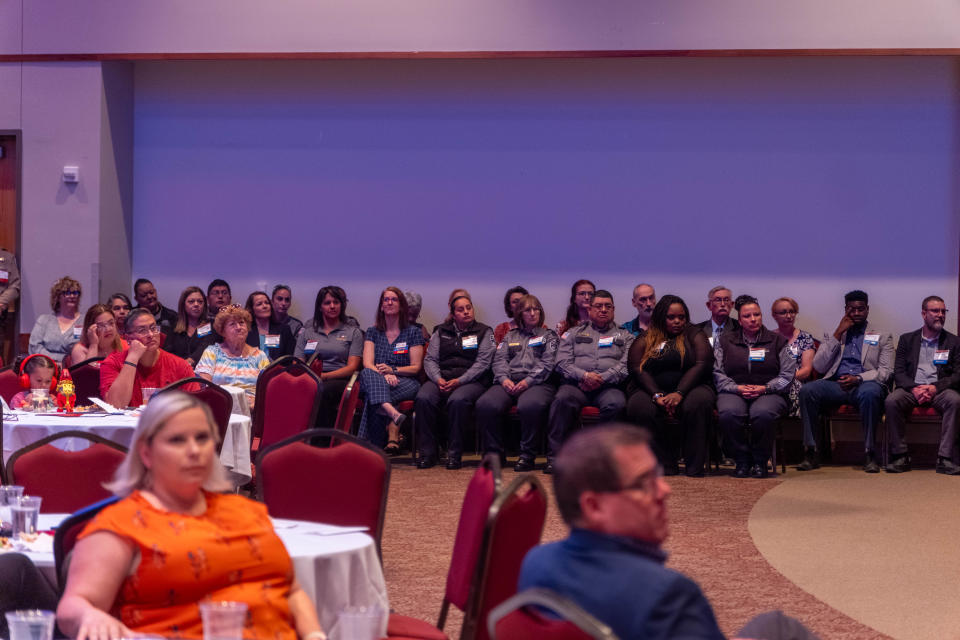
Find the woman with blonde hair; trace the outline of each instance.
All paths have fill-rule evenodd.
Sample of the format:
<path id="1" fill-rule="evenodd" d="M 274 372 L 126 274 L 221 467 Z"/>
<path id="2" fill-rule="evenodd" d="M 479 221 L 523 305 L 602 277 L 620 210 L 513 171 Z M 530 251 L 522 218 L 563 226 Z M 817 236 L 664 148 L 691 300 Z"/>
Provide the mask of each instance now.
<path id="1" fill-rule="evenodd" d="M 813 360 L 815 353 L 815 340 L 810 333 L 802 330 L 795 326 L 795 321 L 799 311 L 799 305 L 794 299 L 787 297 L 779 297 L 772 305 L 771 310 L 777 325 L 776 332 L 787 339 L 790 352 L 798 364 L 795 376 L 788 390 L 789 410 L 789 416 L 799 416 L 799 392 L 802 384 L 810 379 L 813 373 Z"/>
<path id="2" fill-rule="evenodd" d="M 263 351 L 246 343 L 247 335 L 250 330 L 252 319 L 249 312 L 238 305 L 232 304 L 220 309 L 213 322 L 214 331 L 223 337 L 223 342 L 210 345 L 203 352 L 195 368 L 196 375 L 219 385 L 231 385 L 245 389 L 249 405 L 253 407 L 255 398 L 256 382 L 260 372 L 269 365 L 269 360 Z"/>
<path id="3" fill-rule="evenodd" d="M 60 364 L 72 347 L 82 337 L 83 329 L 81 324 L 79 307 L 82 290 L 79 282 L 65 275 L 53 284 L 50 294 L 50 305 L 53 313 L 39 315 L 30 334 L 29 353 L 45 354 Z"/>
<path id="4" fill-rule="evenodd" d="M 247 604 L 244 637 L 268 637 L 280 640 L 326 640 L 312 602 L 296 582 L 290 557 L 273 529 L 265 506 L 240 496 L 223 492 L 232 488 L 216 454 L 218 431 L 208 407 L 192 396 L 174 391 L 154 396 L 141 416 L 128 453 L 108 488 L 121 498 L 95 516 L 78 538 L 70 564 L 66 587 L 57 609 L 58 625 L 71 637 L 83 640 L 131 637 L 135 634 L 201 639 L 204 635 L 198 604 L 205 601 L 232 601 Z"/>
<path id="5" fill-rule="evenodd" d="M 115 317 L 109 306 L 102 304 L 94 304 L 85 314 L 81 338 L 72 348 L 70 356 L 71 365 L 80 363 L 92 358 L 104 358 L 115 351 L 121 351 L 127 348 L 126 343 L 121 339 L 117 329 Z"/>

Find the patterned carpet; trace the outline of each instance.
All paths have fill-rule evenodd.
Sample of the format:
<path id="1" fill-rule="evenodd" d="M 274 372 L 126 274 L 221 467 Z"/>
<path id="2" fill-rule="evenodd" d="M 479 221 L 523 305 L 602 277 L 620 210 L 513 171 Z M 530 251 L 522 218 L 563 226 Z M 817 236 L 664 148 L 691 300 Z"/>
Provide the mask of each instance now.
<path id="1" fill-rule="evenodd" d="M 692 577 L 700 584 L 711 601 L 722 629 L 731 636 L 754 615 L 778 608 L 801 620 L 824 639 L 868 639 L 888 637 L 816 599 L 774 569 L 755 547 L 747 524 L 752 508 L 762 496 L 784 480 L 739 480 L 723 476 L 698 479 L 670 478 L 673 494 L 670 500 L 672 535 L 666 546 L 671 554 L 667 565 Z M 470 465 L 456 472 L 443 469 L 417 470 L 400 460 L 394 463 L 383 544 L 383 555 L 391 607 L 398 612 L 435 622 L 439 611 L 463 491 L 474 468 Z M 558 540 L 567 534 L 554 504 L 550 503 L 543 541 Z M 447 621 L 446 632 L 456 637 L 461 619 L 456 611 Z M 506 485 L 515 474 L 510 470 L 503 472 Z M 548 490 L 552 491 L 548 477 L 540 476 Z"/>

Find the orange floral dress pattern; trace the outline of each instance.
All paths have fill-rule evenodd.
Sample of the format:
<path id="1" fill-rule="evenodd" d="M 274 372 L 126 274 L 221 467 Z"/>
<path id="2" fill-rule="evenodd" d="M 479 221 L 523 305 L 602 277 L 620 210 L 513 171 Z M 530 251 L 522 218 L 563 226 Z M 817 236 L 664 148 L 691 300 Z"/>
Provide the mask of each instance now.
<path id="1" fill-rule="evenodd" d="M 125 579 L 111 612 L 133 631 L 176 638 L 203 638 L 202 625 L 198 604 L 206 600 L 240 601 L 249 605 L 243 638 L 250 640 L 297 640 L 288 600 L 293 580 L 292 563 L 283 544 L 274 531 L 264 505 L 236 495 L 205 493 L 208 508 L 202 516 L 191 516 L 157 510 L 138 491 L 100 512 L 86 527 L 80 538 L 98 531 L 109 531 L 130 541 L 138 552 L 132 574 Z"/>

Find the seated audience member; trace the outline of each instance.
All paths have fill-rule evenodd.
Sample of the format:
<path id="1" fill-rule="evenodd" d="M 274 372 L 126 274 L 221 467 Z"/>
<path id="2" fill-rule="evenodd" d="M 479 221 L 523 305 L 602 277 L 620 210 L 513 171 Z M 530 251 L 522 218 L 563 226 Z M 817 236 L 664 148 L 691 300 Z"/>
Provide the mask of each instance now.
<path id="1" fill-rule="evenodd" d="M 466 289 L 458 289 L 453 289 L 448 298 L 448 309 L 452 307 L 453 300 L 462 296 L 469 298 L 471 297 L 469 293 Z M 453 314 L 449 312 L 443 323 L 434 326 L 432 331 L 436 332 L 438 328 L 444 324 L 449 324 L 453 319 Z"/>
<path id="2" fill-rule="evenodd" d="M 544 327 L 544 315 L 541 303 L 534 295 L 523 295 L 515 307 L 515 316 L 519 326 L 508 331 L 496 348 L 492 366 L 494 384 L 476 402 L 477 427 L 483 435 L 485 450 L 504 456 L 502 429 L 504 415 L 515 405 L 520 421 L 520 456 L 514 468 L 518 473 L 534 469 L 537 440 L 545 425 L 550 406 L 557 388 L 547 382 L 555 366 L 558 338 L 553 331 Z"/>
<path id="3" fill-rule="evenodd" d="M 634 319 L 629 322 L 622 324 L 621 328 L 628 330 L 636 337 L 640 337 L 649 328 L 653 311 L 657 302 L 655 291 L 652 285 L 643 283 L 638 285 L 633 289 L 632 303 L 638 314 Z"/>
<path id="4" fill-rule="evenodd" d="M 269 358 L 258 348 L 249 344 L 247 337 L 251 327 L 250 313 L 236 305 L 231 305 L 221 309 L 214 320 L 213 326 L 216 333 L 223 337 L 222 342 L 209 345 L 203 352 L 195 367 L 196 375 L 219 385 L 229 385 L 239 387 L 245 390 L 250 407 L 254 406 L 257 379 L 260 372 L 269 365 Z"/>
<path id="5" fill-rule="evenodd" d="M 348 325 L 353 326 L 360 329 L 360 325 L 359 321 L 355 316 L 347 314 L 345 323 Z M 343 288 L 335 285 L 331 285 L 331 288 L 336 290 L 344 301 L 346 305 L 349 301 L 349 300 L 345 291 Z"/>
<path id="6" fill-rule="evenodd" d="M 498 324 L 494 329 L 494 338 L 497 344 L 501 342 L 508 331 L 517 328 L 518 324 L 516 316 L 517 310 L 517 306 L 521 298 L 529 293 L 524 287 L 518 285 L 507 290 L 504 299 L 504 307 L 505 313 L 509 320 Z"/>
<path id="7" fill-rule="evenodd" d="M 126 350 L 112 353 L 100 364 L 100 396 L 108 403 L 118 408 L 137 407 L 144 404 L 142 388 L 160 389 L 173 382 L 193 376 L 193 371 L 184 360 L 160 349 L 160 331 L 152 314 L 147 309 L 134 309 L 129 314 L 126 324 L 126 339 L 129 345 Z"/>
<path id="8" fill-rule="evenodd" d="M 79 282 L 66 276 L 56 281 L 51 289 L 50 303 L 53 313 L 38 316 L 31 332 L 29 342 L 29 354 L 38 353 L 49 356 L 58 363 L 62 362 L 63 358 L 69 354 L 74 344 L 80 340 L 83 331 L 80 319 L 79 305 L 82 290 Z"/>
<path id="9" fill-rule="evenodd" d="M 300 330 L 293 355 L 303 360 L 317 357 L 322 364 L 322 400 L 317 425 L 325 429 L 334 427 L 341 397 L 351 376 L 361 368 L 364 341 L 362 333 L 357 327 L 346 324 L 346 301 L 339 287 L 326 286 L 320 289 L 316 298 L 313 318 Z"/>
<path id="10" fill-rule="evenodd" d="M 271 298 L 271 302 L 273 310 L 272 322 L 279 325 L 285 325 L 289 328 L 291 335 L 295 337 L 304 325 L 299 319 L 289 315 L 288 311 L 292 303 L 292 291 L 290 286 L 279 284 L 274 287 Z"/>
<path id="11" fill-rule="evenodd" d="M 418 468 L 434 467 L 438 459 L 438 433 L 440 425 L 440 412 L 445 406 L 446 412 L 448 454 L 446 469 L 461 469 L 462 441 L 464 431 L 472 424 L 474 405 L 490 384 L 490 368 L 496 346 L 491 328 L 475 319 L 473 305 L 469 296 L 463 295 L 453 299 L 450 306 L 452 320 L 439 326 L 431 336 L 424 361 L 424 370 L 428 379 L 417 393 L 414 418 L 419 448 Z"/>
<path id="12" fill-rule="evenodd" d="M 562 338 L 565 332 L 582 324 L 589 322 L 589 313 L 591 300 L 596 290 L 595 286 L 590 280 L 582 279 L 575 282 L 571 289 L 570 302 L 566 311 L 564 320 L 558 322 L 555 328 L 556 333 Z"/>
<path id="13" fill-rule="evenodd" d="M 666 295 L 654 307 L 648 328 L 630 347 L 628 363 L 636 388 L 627 401 L 626 414 L 631 422 L 653 430 L 657 443 L 657 453 L 667 475 L 677 475 L 678 460 L 682 451 L 686 476 L 699 477 L 703 475 L 708 454 L 707 437 L 712 425 L 712 415 L 716 397 L 712 384 L 713 354 L 706 337 L 698 327 L 689 323 L 689 310 L 684 301 L 677 296 Z"/>
<path id="14" fill-rule="evenodd" d="M 425 344 L 430 335 L 424 325 L 418 321 L 422 308 L 422 296 L 418 293 L 411 291 L 407 291 L 403 293 L 408 305 L 408 324 L 420 328 L 422 332 Z"/>
<path id="15" fill-rule="evenodd" d="M 104 358 L 116 351 L 120 351 L 128 347 L 120 337 L 117 331 L 115 316 L 107 305 L 95 304 L 85 313 L 81 338 L 72 348 L 70 356 L 71 364 L 79 364 L 90 358 Z"/>
<path id="16" fill-rule="evenodd" d="M 20 366 L 21 375 L 27 375 L 29 382 L 29 388 L 16 394 L 11 400 L 9 405 L 11 409 L 31 410 L 33 399 L 32 389 L 47 389 L 51 395 L 55 392 L 53 388 L 53 379 L 58 372 L 56 363 L 47 356 L 35 354 L 26 358 Z"/>
<path id="17" fill-rule="evenodd" d="M 264 291 L 257 291 L 250 294 L 246 301 L 245 308 L 252 316 L 254 323 L 246 338 L 247 344 L 258 348 L 266 354 L 270 360 L 286 355 L 292 355 L 295 347 L 295 340 L 287 325 L 275 323 L 272 319 L 273 311 L 270 297 Z"/>
<path id="18" fill-rule="evenodd" d="M 810 379 L 813 373 L 813 360 L 815 352 L 815 341 L 811 334 L 796 327 L 795 322 L 799 309 L 798 303 L 790 297 L 780 297 L 773 304 L 771 310 L 778 327 L 777 332 L 788 340 L 789 349 L 796 362 L 797 367 L 794 379 L 788 389 L 788 401 L 789 405 L 788 416 L 799 417 L 799 392 L 802 384 Z"/>
<path id="19" fill-rule="evenodd" d="M 421 330 L 408 324 L 408 312 L 406 299 L 400 289 L 391 286 L 382 291 L 379 299 L 375 325 L 366 330 L 363 353 L 363 367 L 359 379 L 365 392 L 365 401 L 358 436 L 369 440 L 379 446 L 386 446 L 388 452 L 394 453 L 401 446 L 399 428 L 407 417 L 398 411 L 395 405 L 401 401 L 414 399 L 420 387 L 417 378 L 421 372 L 424 349 L 424 342 Z"/>
<path id="20" fill-rule="evenodd" d="M 202 289 L 195 286 L 189 286 L 181 293 L 178 304 L 177 319 L 172 328 L 167 332 L 167 336 L 163 346 L 164 350 L 184 359 L 189 365 L 194 366 L 199 360 L 206 347 L 216 342 L 219 336 L 213 330 L 212 325 L 207 319 L 207 302 Z"/>
<path id="21" fill-rule="evenodd" d="M 733 299 L 731 291 L 723 286 L 716 286 L 709 291 L 706 305 L 711 314 L 711 318 L 697 325 L 709 339 L 711 346 L 715 343 L 714 338 L 718 337 L 726 330 L 731 330 L 739 328 L 738 320 L 730 317 L 730 313 L 733 308 Z"/>
<path id="22" fill-rule="evenodd" d="M 696 583 L 681 573 L 664 567 L 668 554 L 661 548 L 669 533 L 667 502 L 671 491 L 649 446 L 649 437 L 643 429 L 625 425 L 608 425 L 575 434 L 557 455 L 553 481 L 559 513 L 572 530 L 566 539 L 532 548 L 524 558 L 518 582 L 518 591 L 543 587 L 566 597 L 611 628 L 618 638 L 653 640 L 694 639 L 723 639 L 711 606 Z M 777 611 L 756 616 L 738 635 L 744 638 L 775 640 L 812 640 L 816 638 L 798 622 Z"/>
<path id="23" fill-rule="evenodd" d="M 869 305 L 867 293 L 855 289 L 845 295 L 845 312 L 835 332 L 824 336 L 824 340 L 814 356 L 813 367 L 823 378 L 804 384 L 800 391 L 799 400 L 804 442 L 806 448 L 805 459 L 797 468 L 803 471 L 817 468 L 819 463 L 815 436 L 823 413 L 845 404 L 853 404 L 861 415 L 866 453 L 864 471 L 877 474 L 880 470 L 874 451 L 874 436 L 882 415 L 887 383 L 893 374 L 894 356 L 893 336 L 868 324 Z"/>
<path id="24" fill-rule="evenodd" d="M 198 605 L 205 601 L 234 601 L 248 605 L 242 636 L 250 638 L 325 640 L 313 603 L 296 582 L 290 556 L 274 530 L 265 505 L 228 492 L 233 489 L 217 456 L 218 430 L 207 405 L 185 393 L 173 392 L 154 398 L 140 417 L 129 452 L 108 487 L 122 499 L 99 512 L 79 535 L 70 562 L 65 591 L 57 609 L 57 620 L 69 637 L 93 640 L 146 636 L 200 639 L 206 636 Z"/>
<path id="25" fill-rule="evenodd" d="M 578 325 L 563 334 L 560 340 L 556 368 L 563 381 L 551 405 L 548 421 L 548 440 L 547 463 L 543 473 L 552 473 L 553 458 L 560 448 L 567 433 L 579 423 L 581 409 L 588 404 L 599 408 L 599 422 L 609 422 L 618 418 L 625 406 L 626 400 L 621 385 L 628 375 L 628 354 L 635 337 L 628 331 L 618 328 L 614 321 L 614 303 L 612 294 L 604 289 L 594 293 L 589 306 L 589 322 Z"/>
<path id="26" fill-rule="evenodd" d="M 895 356 L 894 379 L 897 387 L 885 400 L 886 417 L 889 429 L 891 461 L 886 467 L 886 472 L 899 473 L 912 470 L 905 439 L 906 418 L 914 408 L 921 406 L 933 407 L 942 417 L 941 431 L 936 472 L 949 475 L 960 475 L 960 467 L 953 461 L 954 449 L 956 445 L 960 402 L 960 340 L 944 328 L 947 310 L 943 299 L 937 296 L 929 296 L 923 300 L 921 312 L 923 325 L 920 329 L 900 336 Z"/>
<path id="27" fill-rule="evenodd" d="M 785 414 L 787 407 L 786 392 L 795 374 L 796 362 L 789 349 L 787 339 L 766 329 L 763 325 L 761 309 L 756 299 L 747 295 L 740 295 L 735 304 L 740 320 L 740 328 L 723 331 L 715 345 L 714 381 L 717 392 L 718 423 L 728 451 L 732 452 L 736 466 L 734 474 L 736 478 L 764 478 L 768 476 L 767 463 L 772 454 L 777 420 Z"/>
<path id="28" fill-rule="evenodd" d="M 114 315 L 117 326 L 117 330 L 120 335 L 125 335 L 125 323 L 127 316 L 132 309 L 132 305 L 128 295 L 121 293 L 115 293 L 108 299 L 107 303 Z"/>
<path id="29" fill-rule="evenodd" d="M 232 304 L 232 293 L 229 285 L 225 280 L 219 279 L 215 279 L 208 285 L 207 294 L 207 298 L 208 320 L 212 323 L 220 309 Z"/>
<path id="30" fill-rule="evenodd" d="M 177 321 L 177 313 L 171 309 L 164 307 L 159 301 L 156 289 L 152 282 L 143 278 L 139 278 L 134 285 L 134 295 L 138 308 L 145 308 L 153 314 L 156 322 L 163 333 L 169 333 Z"/>

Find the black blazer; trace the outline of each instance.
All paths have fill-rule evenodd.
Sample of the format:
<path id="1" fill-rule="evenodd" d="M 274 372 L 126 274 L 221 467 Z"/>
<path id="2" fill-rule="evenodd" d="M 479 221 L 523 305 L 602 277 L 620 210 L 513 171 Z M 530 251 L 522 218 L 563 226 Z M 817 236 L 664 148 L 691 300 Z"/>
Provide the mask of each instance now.
<path id="1" fill-rule="evenodd" d="M 922 328 L 900 336 L 896 352 L 894 368 L 894 379 L 897 387 L 909 390 L 916 386 L 915 379 L 919 357 L 921 341 Z M 941 365 L 936 365 L 938 379 L 935 385 L 938 392 L 951 388 L 960 389 L 960 338 L 944 329 L 940 334 L 938 341 L 938 349 L 950 351 L 947 364 Z"/>
<path id="2" fill-rule="evenodd" d="M 707 320 L 696 325 L 708 338 L 713 337 L 712 318 L 708 318 Z M 726 332 L 739 329 L 740 325 L 738 321 L 731 317 L 729 317 L 723 326 L 723 331 Z"/>
<path id="3" fill-rule="evenodd" d="M 288 325 L 284 324 L 277 324 L 271 320 L 269 327 L 269 334 L 280 336 L 279 347 L 269 347 L 265 349 L 265 353 L 271 361 L 285 355 L 293 355 L 296 344 Z M 246 343 L 251 346 L 258 348 L 260 347 L 259 336 L 257 329 L 256 322 L 254 321 L 247 336 Z"/>

